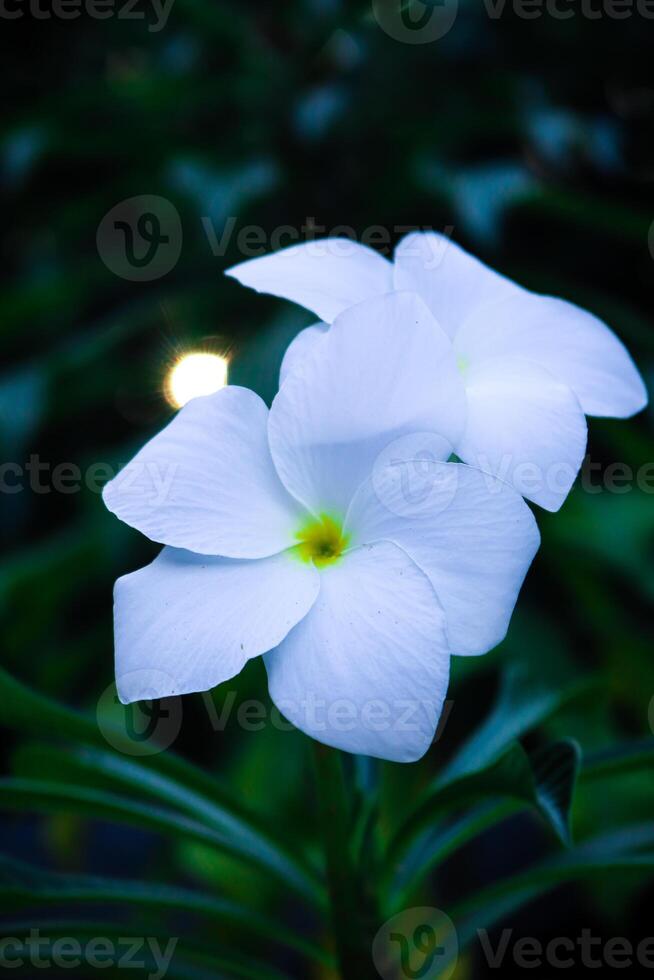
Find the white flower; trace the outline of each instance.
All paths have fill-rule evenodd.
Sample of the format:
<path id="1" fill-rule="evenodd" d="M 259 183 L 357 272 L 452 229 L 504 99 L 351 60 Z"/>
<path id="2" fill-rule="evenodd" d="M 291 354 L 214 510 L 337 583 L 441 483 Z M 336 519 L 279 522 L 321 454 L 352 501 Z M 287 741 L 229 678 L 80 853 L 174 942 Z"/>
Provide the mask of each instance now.
<path id="1" fill-rule="evenodd" d="M 554 512 L 561 506 L 573 483 L 585 454 L 586 424 L 584 415 L 627 417 L 641 410 L 647 403 L 646 388 L 625 347 L 605 324 L 591 314 L 564 300 L 529 292 L 484 265 L 441 234 L 431 232 L 409 234 L 399 243 L 393 264 L 373 250 L 346 239 L 326 239 L 296 246 L 234 266 L 227 273 L 247 286 L 298 302 L 326 321 L 304 330 L 287 350 L 281 376 L 314 345 L 332 320 L 350 305 L 395 289 L 418 292 L 450 339 L 467 394 L 467 426 L 454 447 L 458 457 L 512 483 L 525 497 Z"/>
<path id="2" fill-rule="evenodd" d="M 354 752 L 402 761 L 419 759 L 432 741 L 447 688 L 450 654 L 481 654 L 503 639 L 522 581 L 540 541 L 533 514 L 511 487 L 462 464 L 442 462 L 464 426 L 464 391 L 449 342 L 417 295 L 400 292 L 361 304 L 341 314 L 296 370 L 289 372 L 270 409 L 250 390 L 232 386 L 189 402 L 105 489 L 104 502 L 119 518 L 166 546 L 151 565 L 117 580 L 115 594 L 116 673 L 119 695 L 124 702 L 209 689 L 237 674 L 249 659 L 264 654 L 272 699 L 287 719 L 318 740 Z M 418 445 L 427 446 L 428 496 L 415 501 L 406 496 L 401 465 Z"/>

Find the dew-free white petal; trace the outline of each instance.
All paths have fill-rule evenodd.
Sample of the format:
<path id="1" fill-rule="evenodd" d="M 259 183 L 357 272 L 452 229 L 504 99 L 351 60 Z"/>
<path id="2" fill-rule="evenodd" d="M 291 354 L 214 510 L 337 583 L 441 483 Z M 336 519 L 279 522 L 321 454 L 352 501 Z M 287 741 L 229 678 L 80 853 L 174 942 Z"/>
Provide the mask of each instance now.
<path id="1" fill-rule="evenodd" d="M 227 270 L 226 274 L 238 280 L 242 285 L 298 303 L 315 313 L 320 319 L 329 323 L 345 309 L 366 299 L 391 291 L 393 287 L 392 263 L 376 251 L 347 238 L 328 238 L 300 244 L 260 257 L 243 262 Z"/>
<path id="2" fill-rule="evenodd" d="M 596 317 L 573 304 L 560 299 L 519 290 L 500 302 L 474 310 L 456 335 L 454 345 L 460 357 L 473 364 L 496 356 L 521 356 L 536 362 L 573 390 L 587 415 L 627 418 L 647 405 L 647 394 L 644 383 L 626 348 L 609 327 Z"/>
<path id="3" fill-rule="evenodd" d="M 197 555 L 187 551 L 166 547 L 151 564 L 116 581 L 114 599 L 116 680 L 119 696 L 123 703 L 207 690 L 238 674 L 248 660 L 276 646 L 310 609 L 319 591 L 319 576 L 315 568 L 286 553 L 257 560 L 236 560 Z"/>
<path id="4" fill-rule="evenodd" d="M 300 364 L 313 348 L 314 344 L 328 331 L 329 325 L 321 322 L 310 326 L 299 332 L 286 349 L 280 368 L 279 382 L 281 387 L 288 373 Z"/>
<path id="5" fill-rule="evenodd" d="M 429 577 L 445 614 L 447 632 L 452 653 L 462 655 L 482 655 L 504 639 L 521 585 L 541 541 L 535 520 L 528 506 L 513 488 L 468 465 L 431 461 L 422 454 L 417 458 L 400 460 L 376 470 L 373 478 L 362 485 L 351 504 L 345 529 L 352 534 L 353 543 L 389 540 L 401 547 Z"/>
<path id="6" fill-rule="evenodd" d="M 466 251 L 445 235 L 435 232 L 415 232 L 403 237 L 395 252 L 394 271 L 394 285 L 397 290 L 413 290 L 420 295 L 447 334 L 453 338 L 461 325 L 474 310 L 486 304 L 522 291 L 517 285 L 491 269 Z"/>
<path id="7" fill-rule="evenodd" d="M 247 558 L 264 557 L 281 551 L 294 544 L 294 533 L 302 519 L 302 511 L 281 484 L 271 459 L 267 436 L 268 409 L 257 395 L 244 388 L 229 386 L 212 395 L 193 399 L 181 409 L 164 430 L 154 437 L 104 489 L 103 496 L 106 506 L 122 520 L 157 542 L 205 554 Z"/>
<path id="8" fill-rule="evenodd" d="M 446 693 L 449 673 L 449 657 L 443 613 L 427 578 L 399 547 L 385 542 L 352 551 L 322 573 L 320 595 L 309 613 L 275 650 L 265 655 L 271 697 L 281 712 L 302 731 L 324 743 L 347 751 L 402 762 L 416 761 L 428 750 L 434 736 Z"/>
<path id="9" fill-rule="evenodd" d="M 417 432 L 433 432 L 452 444 L 459 438 L 465 423 L 465 394 L 450 342 L 419 297 L 409 293 L 394 293 L 355 306 L 338 317 L 328 332 L 313 344 L 309 353 L 286 378 L 271 407 L 269 422 L 270 447 L 278 473 L 290 493 L 317 514 L 324 510 L 343 517 L 356 488 L 370 475 L 377 456 L 398 437 Z"/>
<path id="10" fill-rule="evenodd" d="M 584 414 L 574 393 L 542 367 L 525 359 L 509 357 L 496 357 L 468 367 L 465 373 L 467 401 L 467 423 L 465 432 L 455 449 L 461 459 L 513 485 L 519 493 L 548 510 L 555 511 L 561 507 L 579 471 L 586 450 L 587 428 Z"/>

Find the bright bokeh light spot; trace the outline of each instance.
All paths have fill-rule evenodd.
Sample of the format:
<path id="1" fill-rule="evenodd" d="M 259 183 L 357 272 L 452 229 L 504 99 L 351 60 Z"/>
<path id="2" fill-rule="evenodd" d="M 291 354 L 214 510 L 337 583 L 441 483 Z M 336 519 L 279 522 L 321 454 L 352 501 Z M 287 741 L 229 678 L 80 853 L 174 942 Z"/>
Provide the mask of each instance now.
<path id="1" fill-rule="evenodd" d="M 217 354 L 202 352 L 184 354 L 172 368 L 168 376 L 166 384 L 166 393 L 169 401 L 175 408 L 180 408 L 193 398 L 214 393 L 227 384 L 228 362 L 226 358 Z"/>

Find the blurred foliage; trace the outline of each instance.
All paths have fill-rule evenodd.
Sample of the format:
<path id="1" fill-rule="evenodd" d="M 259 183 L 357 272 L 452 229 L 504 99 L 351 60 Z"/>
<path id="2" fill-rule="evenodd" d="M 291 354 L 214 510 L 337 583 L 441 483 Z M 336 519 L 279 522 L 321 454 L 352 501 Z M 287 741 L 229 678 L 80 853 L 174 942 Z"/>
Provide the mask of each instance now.
<path id="1" fill-rule="evenodd" d="M 4 724 L 3 839 L 0 886 L 7 936 L 44 924 L 48 936 L 181 936 L 169 977 L 332 976 L 334 948 L 328 921 L 313 761 L 307 739 L 268 723 L 258 732 L 238 724 L 238 706 L 254 697 L 268 703 L 263 668 L 257 663 L 209 697 L 184 698 L 182 729 L 172 751 L 141 759 L 120 752 L 120 711 L 93 720 L 112 679 L 111 589 L 114 578 L 151 560 L 157 549 L 104 511 L 98 491 L 104 479 L 171 415 L 162 391 L 165 374 L 178 353 L 201 346 L 231 354 L 231 380 L 273 397 L 283 348 L 310 317 L 282 302 L 248 293 L 221 273 L 242 256 L 247 226 L 261 228 L 263 251 L 281 226 L 385 230 L 392 245 L 407 225 L 450 229 L 457 240 L 524 285 L 584 304 L 615 327 L 650 381 L 654 375 L 654 335 L 651 329 L 654 197 L 652 23 L 641 18 L 583 17 L 522 19 L 509 5 L 494 19 L 483 4 L 462 0 L 451 32 L 431 45 L 402 44 L 383 32 L 370 4 L 337 0 L 289 0 L 283 6 L 222 0 L 175 0 L 166 27 L 153 32 L 151 10 L 145 20 L 24 17 L 4 23 L 6 95 L 0 113 L 0 191 L 2 203 L 0 430 L 2 460 L 24 467 L 34 456 L 49 468 L 0 496 Z M 486 974 L 473 930 L 509 923 L 521 935 L 649 935 L 654 797 L 651 773 L 654 442 L 650 411 L 629 422 L 591 420 L 589 451 L 594 468 L 557 515 L 537 513 L 544 541 L 504 644 L 487 657 L 454 662 L 450 712 L 439 740 L 421 763 L 407 767 L 349 759 L 344 776 L 355 806 L 348 816 L 353 861 L 366 887 L 351 927 L 369 940 L 385 917 L 408 903 L 439 906 L 450 914 L 471 951 L 454 976 Z M 135 284 L 113 274 L 100 259 L 95 236 L 102 217 L 125 198 L 159 194 L 178 208 L 184 243 L 175 269 L 157 280 Z M 51 473 L 61 463 L 77 465 L 87 478 L 79 492 L 53 492 Z M 641 476 L 617 492 L 605 488 L 607 468 L 617 460 Z"/>

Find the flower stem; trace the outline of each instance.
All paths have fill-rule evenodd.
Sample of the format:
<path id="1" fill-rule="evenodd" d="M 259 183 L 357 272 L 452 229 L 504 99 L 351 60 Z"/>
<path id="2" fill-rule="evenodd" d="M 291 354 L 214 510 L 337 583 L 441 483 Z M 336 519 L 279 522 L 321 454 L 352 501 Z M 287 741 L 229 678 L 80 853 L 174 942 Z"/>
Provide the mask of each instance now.
<path id="1" fill-rule="evenodd" d="M 314 741 L 317 776 L 318 800 L 323 833 L 332 922 L 342 980 L 364 980 L 375 975 L 372 962 L 370 945 L 363 927 L 363 894 L 350 847 L 351 821 L 351 808 L 346 786 L 340 752 Z"/>

